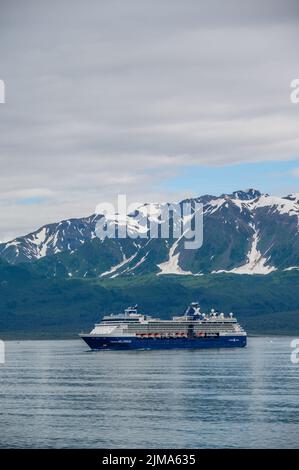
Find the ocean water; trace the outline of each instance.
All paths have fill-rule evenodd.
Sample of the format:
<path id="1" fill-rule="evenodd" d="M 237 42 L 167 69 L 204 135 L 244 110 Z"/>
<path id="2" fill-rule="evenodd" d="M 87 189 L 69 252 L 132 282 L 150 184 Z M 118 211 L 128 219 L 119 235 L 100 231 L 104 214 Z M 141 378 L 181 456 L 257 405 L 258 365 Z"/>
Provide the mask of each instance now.
<path id="1" fill-rule="evenodd" d="M 81 340 L 67 341 L 27 341 L 6 343 L 6 364 L 0 366 L 0 448 L 139 448 L 189 448 L 299 448 L 299 364 L 293 364 L 290 359 L 291 350 L 289 337 L 260 337 L 249 339 L 247 349 L 170 351 L 90 352 Z"/>

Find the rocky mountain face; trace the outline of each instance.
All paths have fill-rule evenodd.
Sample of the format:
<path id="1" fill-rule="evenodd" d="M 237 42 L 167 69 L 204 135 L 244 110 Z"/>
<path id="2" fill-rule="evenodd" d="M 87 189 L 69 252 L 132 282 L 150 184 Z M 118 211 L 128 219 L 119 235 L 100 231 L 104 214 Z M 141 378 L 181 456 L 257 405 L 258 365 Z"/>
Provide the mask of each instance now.
<path id="1" fill-rule="evenodd" d="M 0 258 L 11 264 L 27 263 L 34 272 L 52 277 L 91 277 L 114 278 L 121 275 L 134 276 L 145 273 L 192 275 L 196 276 L 211 273 L 227 272 L 239 274 L 266 274 L 276 271 L 299 269 L 299 194 L 292 194 L 285 197 L 278 197 L 262 194 L 258 190 L 251 189 L 244 191 L 238 191 L 218 197 L 207 195 L 190 200 L 185 200 L 172 207 L 169 237 L 160 238 L 166 223 L 163 215 L 170 204 L 145 204 L 121 220 L 116 221 L 115 216 L 105 217 L 99 213 L 86 218 L 65 220 L 61 222 L 44 226 L 32 233 L 0 245 Z M 179 224 L 183 234 L 186 224 L 194 219 L 195 215 L 186 216 L 181 210 L 186 202 L 203 204 L 203 245 L 197 249 L 186 249 L 184 237 L 174 238 L 173 233 Z M 116 238 L 99 237 L 97 226 L 102 221 L 106 229 L 116 228 Z M 156 238 L 149 238 L 149 227 L 155 221 L 157 228 Z M 126 226 L 130 237 L 118 238 L 122 226 Z"/>

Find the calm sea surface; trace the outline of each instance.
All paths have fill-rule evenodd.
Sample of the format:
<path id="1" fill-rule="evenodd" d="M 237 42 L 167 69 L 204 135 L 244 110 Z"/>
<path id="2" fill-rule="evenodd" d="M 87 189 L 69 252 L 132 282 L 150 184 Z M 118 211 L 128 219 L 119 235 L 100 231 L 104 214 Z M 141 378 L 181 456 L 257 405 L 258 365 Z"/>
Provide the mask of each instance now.
<path id="1" fill-rule="evenodd" d="M 30 341 L 6 343 L 6 365 L 0 365 L 0 447 L 17 448 L 79 448 L 140 447 L 184 447 L 207 448 L 226 447 L 299 448 L 299 366 L 290 362 L 290 337 L 264 337 L 260 338 L 250 338 L 247 349 L 194 351 L 89 352 L 81 340 L 69 341 Z"/>

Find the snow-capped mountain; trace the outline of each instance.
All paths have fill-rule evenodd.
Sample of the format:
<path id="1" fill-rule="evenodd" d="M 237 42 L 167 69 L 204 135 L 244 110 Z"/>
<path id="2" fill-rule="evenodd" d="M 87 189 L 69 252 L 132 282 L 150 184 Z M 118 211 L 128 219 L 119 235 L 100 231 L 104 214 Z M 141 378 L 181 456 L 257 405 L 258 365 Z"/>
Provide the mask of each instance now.
<path id="1" fill-rule="evenodd" d="M 184 238 L 158 238 L 148 238 L 150 222 L 156 222 L 159 231 L 165 228 L 163 214 L 169 204 L 146 204 L 116 222 L 116 216 L 105 218 L 100 214 L 80 219 L 73 219 L 47 225 L 28 235 L 0 245 L 0 257 L 11 264 L 30 262 L 31 268 L 49 276 L 90 277 L 115 277 L 121 275 L 136 275 L 146 273 L 192 275 L 225 272 L 240 274 L 267 274 L 277 270 L 299 269 L 299 194 L 293 194 L 283 197 L 270 196 L 253 189 L 216 196 L 207 195 L 183 201 L 175 206 L 176 216 L 171 219 L 172 225 L 179 224 L 184 228 L 187 218 L 180 213 L 184 202 L 201 202 L 203 206 L 203 246 L 198 249 L 185 249 Z M 98 221 L 105 221 L 105 228 L 116 228 L 116 234 L 125 225 L 131 237 L 110 239 L 97 236 L 96 229 Z"/>
<path id="2" fill-rule="evenodd" d="M 54 255 L 61 252 L 77 250 L 85 241 L 90 240 L 95 237 L 95 224 L 100 216 L 94 215 L 90 217 L 78 219 L 72 219 L 46 225 L 35 231 L 25 236 L 17 238 L 9 242 L 0 244 L 0 256 L 5 260 L 11 264 L 34 261 L 44 257 Z"/>

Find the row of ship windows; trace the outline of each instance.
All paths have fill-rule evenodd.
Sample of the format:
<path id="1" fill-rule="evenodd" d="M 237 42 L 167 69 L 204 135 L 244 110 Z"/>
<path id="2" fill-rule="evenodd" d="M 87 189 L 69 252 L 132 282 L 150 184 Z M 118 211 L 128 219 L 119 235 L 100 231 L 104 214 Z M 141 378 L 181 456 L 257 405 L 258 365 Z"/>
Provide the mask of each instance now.
<path id="1" fill-rule="evenodd" d="M 173 330 L 188 330 L 188 326 L 173 326 L 169 327 L 165 326 L 156 326 L 154 327 L 149 325 L 141 326 L 134 326 L 128 325 L 128 330 L 168 330 L 166 331 Z M 235 329 L 235 326 L 231 325 L 203 325 L 199 325 L 191 329 L 196 331 L 201 330 L 208 330 L 212 329 L 223 330 L 228 330 Z"/>
<path id="2" fill-rule="evenodd" d="M 101 323 L 97 325 L 101 325 L 109 323 L 109 325 L 128 324 L 141 325 L 162 326 L 160 325 L 167 326 L 167 327 L 180 325 L 192 325 L 196 326 L 198 325 L 198 321 L 194 322 L 183 322 L 179 321 L 177 322 L 173 321 L 167 322 L 168 321 L 159 322 L 155 322 L 145 323 L 143 324 L 138 321 L 129 321 L 131 322 L 125 321 L 106 321 L 106 320 Z M 236 321 L 230 319 L 228 320 L 220 320 L 222 321 L 211 320 L 200 323 L 200 325 L 204 325 L 208 324 L 219 325 L 227 324 L 229 325 L 237 323 Z"/>

